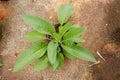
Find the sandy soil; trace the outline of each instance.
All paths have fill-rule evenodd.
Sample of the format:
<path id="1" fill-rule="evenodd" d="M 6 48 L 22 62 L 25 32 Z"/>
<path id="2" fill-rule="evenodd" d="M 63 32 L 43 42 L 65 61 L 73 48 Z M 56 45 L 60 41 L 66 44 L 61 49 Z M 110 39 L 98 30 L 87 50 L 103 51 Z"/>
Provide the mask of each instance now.
<path id="1" fill-rule="evenodd" d="M 1 58 L 4 64 L 4 65 L 1 70 L 1 80 L 120 80 L 120 45 L 119 47 L 120 39 L 120 9 L 120 1 L 118 0 L 11 0 L 8 2 L 3 2 L 4 6 L 9 10 L 9 12 L 7 16 L 4 20 L 0 22 L 3 26 L 2 25 L 3 36 L 0 45 Z M 36 73 L 33 69 L 33 64 L 30 65 L 22 71 L 15 73 L 12 72 L 12 69 L 20 53 L 28 46 L 33 43 L 31 43 L 27 42 L 24 38 L 27 32 L 28 32 L 32 29 L 27 25 L 25 24 L 21 18 L 21 15 L 25 14 L 29 14 L 38 16 L 48 20 L 49 21 L 54 24 L 58 23 L 56 15 L 56 12 L 61 3 L 67 3 L 65 2 L 69 2 L 73 3 L 76 12 L 75 13 L 70 19 L 79 24 L 82 26 L 87 27 L 87 30 L 83 36 L 83 38 L 87 41 L 82 45 L 87 48 L 96 56 L 97 60 L 101 61 L 100 63 L 91 67 L 87 67 L 92 64 L 81 60 L 72 61 L 66 59 L 62 69 L 54 72 L 52 72 L 49 68 L 43 71 L 37 72 Z M 104 57 L 106 61 L 104 61 L 95 53 L 98 51 Z"/>

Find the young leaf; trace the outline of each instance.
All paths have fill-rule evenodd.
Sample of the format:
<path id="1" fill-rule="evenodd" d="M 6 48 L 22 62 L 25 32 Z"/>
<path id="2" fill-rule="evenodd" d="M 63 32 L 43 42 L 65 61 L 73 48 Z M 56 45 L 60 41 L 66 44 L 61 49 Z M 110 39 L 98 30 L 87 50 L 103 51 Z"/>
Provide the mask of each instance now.
<path id="1" fill-rule="evenodd" d="M 27 15 L 23 15 L 22 17 L 24 21 L 28 24 L 33 28 L 41 33 L 46 34 L 52 35 L 52 33 L 55 33 L 55 29 L 53 25 L 48 22 L 47 21 L 35 16 Z"/>
<path id="2" fill-rule="evenodd" d="M 37 72 L 38 71 L 45 69 L 48 65 L 48 59 L 46 55 L 41 57 L 40 57 L 36 64 L 35 64 L 34 68 Z"/>
<path id="3" fill-rule="evenodd" d="M 63 26 L 62 25 L 59 31 L 60 36 L 62 37 L 66 32 L 67 31 L 72 27 L 73 22 L 69 22 Z"/>
<path id="4" fill-rule="evenodd" d="M 53 36 L 55 39 L 56 40 L 59 42 L 60 42 L 61 38 L 59 34 L 55 33 L 53 33 Z"/>
<path id="5" fill-rule="evenodd" d="M 74 9 L 71 3 L 66 3 L 68 4 L 62 4 L 59 9 L 57 13 L 58 19 L 61 25 L 63 25 L 74 12 Z"/>
<path id="6" fill-rule="evenodd" d="M 64 60 L 63 54 L 61 53 L 59 53 L 57 57 L 57 59 L 54 64 L 52 64 L 50 65 L 52 70 L 55 71 L 56 69 L 60 69 L 62 67 Z"/>
<path id="7" fill-rule="evenodd" d="M 68 40 L 72 38 L 73 40 L 73 38 L 78 37 L 85 31 L 85 28 L 81 27 L 74 27 L 72 28 L 65 34 L 63 38 L 64 40 Z"/>
<path id="8" fill-rule="evenodd" d="M 70 54 L 74 56 L 83 60 L 94 62 L 96 62 L 96 60 L 91 53 L 87 50 L 85 48 L 74 45 L 73 47 L 70 47 L 66 45 L 62 45 L 62 48 L 68 52 Z"/>
<path id="9" fill-rule="evenodd" d="M 34 30 L 30 32 L 25 36 L 26 40 L 33 42 L 37 42 L 35 41 L 46 39 L 46 36 L 35 30 Z"/>
<path id="10" fill-rule="evenodd" d="M 76 60 L 77 58 L 69 53 L 67 51 L 63 50 L 63 54 L 68 58 L 72 60 Z"/>
<path id="11" fill-rule="evenodd" d="M 47 45 L 41 42 L 42 43 L 37 43 L 29 47 L 24 51 L 23 52 L 18 59 L 14 67 L 14 70 L 12 71 L 16 72 L 22 69 L 31 63 L 36 59 L 42 56 L 43 56 L 46 51 L 47 47 Z"/>
<path id="12" fill-rule="evenodd" d="M 51 41 L 48 45 L 47 50 L 48 58 L 51 64 L 54 64 L 56 60 L 57 55 L 57 51 L 58 43 L 55 41 Z"/>

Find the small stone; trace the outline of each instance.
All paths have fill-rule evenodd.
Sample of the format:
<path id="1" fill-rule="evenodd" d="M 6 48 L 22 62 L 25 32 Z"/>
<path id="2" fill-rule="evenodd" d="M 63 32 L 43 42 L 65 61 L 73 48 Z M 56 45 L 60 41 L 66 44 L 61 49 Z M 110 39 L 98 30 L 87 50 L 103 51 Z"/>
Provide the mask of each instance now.
<path id="1" fill-rule="evenodd" d="M 50 16 L 49 19 L 52 19 L 52 16 Z"/>
<path id="2" fill-rule="evenodd" d="M 108 24 L 105 25 L 108 26 Z"/>
<path id="3" fill-rule="evenodd" d="M 12 71 L 12 68 L 9 68 L 8 71 Z"/>

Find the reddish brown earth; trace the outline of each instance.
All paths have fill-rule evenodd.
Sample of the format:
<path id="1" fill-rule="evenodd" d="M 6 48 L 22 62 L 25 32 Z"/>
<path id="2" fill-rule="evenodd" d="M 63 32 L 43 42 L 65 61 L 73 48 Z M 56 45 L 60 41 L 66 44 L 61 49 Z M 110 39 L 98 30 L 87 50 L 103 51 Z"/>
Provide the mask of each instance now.
<path id="1" fill-rule="evenodd" d="M 118 0 L 10 0 L 9 2 L 5 2 L 1 3 L 11 12 L 5 18 L 5 19 L 0 22 L 2 26 L 2 29 L 0 25 L 0 31 L 2 30 L 2 34 L 3 36 L 0 42 L 0 48 L 1 58 L 4 65 L 1 69 L 1 80 L 120 80 L 120 1 Z M 85 62 L 81 60 L 77 60 L 73 61 L 66 59 L 64 64 L 61 70 L 60 70 L 53 72 L 48 68 L 47 69 L 42 71 L 36 72 L 33 69 L 33 64 L 30 65 L 21 71 L 16 73 L 12 73 L 12 69 L 19 55 L 28 45 L 33 44 L 28 42 L 24 39 L 24 37 L 28 31 L 29 32 L 32 29 L 27 25 L 25 24 L 21 18 L 22 13 L 23 14 L 27 14 L 36 15 L 43 18 L 47 19 L 49 21 L 54 24 L 58 23 L 56 15 L 56 11 L 60 5 L 61 4 L 67 2 L 71 2 L 74 6 L 76 12 L 75 13 L 70 19 L 84 27 L 87 27 L 87 30 L 83 36 L 83 38 L 87 41 L 82 45 L 85 47 L 89 49 L 96 57 L 96 59 L 100 61 L 100 63 L 92 66 L 90 68 L 91 63 Z M 97 51 L 102 55 L 105 60 L 104 62 L 97 54 Z"/>
<path id="2" fill-rule="evenodd" d="M 2 20 L 5 16 L 7 14 L 7 10 L 5 8 L 1 3 L 0 5 L 0 20 Z"/>

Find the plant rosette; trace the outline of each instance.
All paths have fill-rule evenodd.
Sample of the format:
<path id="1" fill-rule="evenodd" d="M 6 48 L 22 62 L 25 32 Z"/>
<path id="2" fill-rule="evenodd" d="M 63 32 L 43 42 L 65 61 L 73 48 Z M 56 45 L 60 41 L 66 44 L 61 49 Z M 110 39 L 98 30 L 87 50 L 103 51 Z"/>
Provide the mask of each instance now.
<path id="1" fill-rule="evenodd" d="M 64 62 L 64 58 L 68 58 L 72 60 L 79 59 L 86 60 L 84 61 L 96 62 L 96 60 L 92 54 L 86 49 L 82 47 L 77 45 L 77 43 L 81 43 L 85 41 L 81 38 L 81 35 L 85 32 L 86 28 L 82 27 L 81 27 L 77 24 L 73 24 L 73 22 L 69 21 L 69 22 L 67 21 L 72 14 L 74 13 L 74 9 L 71 3 L 65 3 L 67 4 L 62 4 L 59 9 L 57 13 L 58 20 L 60 24 L 61 25 L 57 25 L 58 28 L 55 28 L 52 24 L 45 20 L 35 16 L 27 15 L 23 15 L 22 17 L 25 22 L 34 29 L 25 36 L 26 40 L 33 42 L 35 42 L 36 43 L 32 45 L 23 51 L 23 53 L 21 54 L 16 62 L 15 66 L 13 71 L 16 72 L 21 70 L 30 64 L 34 61 L 36 60 L 34 67 L 35 70 L 38 71 L 42 70 L 48 67 L 49 64 L 52 71 L 54 71 L 61 68 Z"/>

